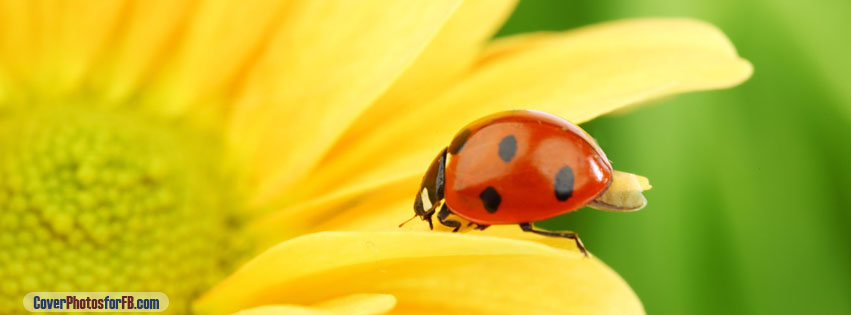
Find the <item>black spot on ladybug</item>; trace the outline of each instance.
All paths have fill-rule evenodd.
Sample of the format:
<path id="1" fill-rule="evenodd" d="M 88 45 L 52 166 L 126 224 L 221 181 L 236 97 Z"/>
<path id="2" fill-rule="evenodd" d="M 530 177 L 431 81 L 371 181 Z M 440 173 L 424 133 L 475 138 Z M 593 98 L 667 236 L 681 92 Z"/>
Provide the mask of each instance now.
<path id="1" fill-rule="evenodd" d="M 503 138 L 500 142 L 498 148 L 498 153 L 501 159 L 506 162 L 510 162 L 515 155 L 517 147 L 517 143 L 516 139 L 512 134 Z"/>
<path id="2" fill-rule="evenodd" d="M 495 213 L 498 209 L 501 202 L 501 197 L 494 187 L 488 186 L 479 196 L 483 203 L 484 208 L 490 213 Z"/>
<path id="3" fill-rule="evenodd" d="M 468 129 L 464 129 L 455 136 L 448 148 L 449 153 L 455 155 L 461 150 L 471 134 L 471 131 Z"/>
<path id="4" fill-rule="evenodd" d="M 574 179 L 574 174 L 572 170 L 569 166 L 563 166 L 555 176 L 554 187 L 555 194 L 556 198 L 560 201 L 564 201 L 568 199 L 572 195 L 573 191 Z"/>

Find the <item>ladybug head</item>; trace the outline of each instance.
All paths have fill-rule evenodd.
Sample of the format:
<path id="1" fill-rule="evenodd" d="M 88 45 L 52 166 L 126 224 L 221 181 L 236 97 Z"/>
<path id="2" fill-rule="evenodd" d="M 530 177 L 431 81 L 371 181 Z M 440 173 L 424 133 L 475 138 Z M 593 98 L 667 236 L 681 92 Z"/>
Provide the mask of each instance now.
<path id="1" fill-rule="evenodd" d="M 434 213 L 437 206 L 444 198 L 445 169 L 447 149 L 443 149 L 433 161 L 424 176 L 416 195 L 414 204 L 415 216 L 419 216 L 423 220 L 429 220 Z"/>

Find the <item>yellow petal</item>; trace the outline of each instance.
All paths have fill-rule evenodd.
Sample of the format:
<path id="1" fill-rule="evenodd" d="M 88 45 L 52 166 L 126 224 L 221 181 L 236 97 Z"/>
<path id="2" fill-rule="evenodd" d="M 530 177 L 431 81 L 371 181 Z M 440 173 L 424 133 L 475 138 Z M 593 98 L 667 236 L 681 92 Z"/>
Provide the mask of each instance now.
<path id="1" fill-rule="evenodd" d="M 113 42 L 105 52 L 101 60 L 89 79 L 88 84 L 92 90 L 97 91 L 104 102 L 117 104 L 132 96 L 154 72 L 153 70 L 163 66 L 167 57 L 173 56 L 172 49 L 178 45 L 180 36 L 195 7 L 190 1 L 150 0 L 148 1 L 131 1 L 127 3 L 126 15 L 122 19 L 122 27 L 115 32 Z"/>
<path id="2" fill-rule="evenodd" d="M 516 0 L 468 0 L 461 5 L 431 43 L 424 50 L 411 66 L 376 103 L 371 106 L 359 117 L 339 140 L 328 155 L 333 155 L 335 150 L 341 149 L 372 128 L 377 118 L 390 119 L 415 107 L 435 97 L 466 73 L 476 60 L 483 47 L 509 16 L 516 4 Z"/>
<path id="3" fill-rule="evenodd" d="M 461 77 L 472 66 L 485 43 L 503 23 L 516 4 L 516 0 L 471 0 L 463 3 L 422 53 L 384 95 L 362 113 L 336 142 L 326 155 L 326 159 L 334 156 L 339 152 L 347 149 L 349 144 L 355 143 L 358 138 L 374 127 L 376 119 L 390 119 L 413 108 L 438 95 Z M 320 183 L 307 176 L 297 187 L 287 190 L 287 196 L 291 198 L 317 188 L 313 185 Z M 375 181 L 382 177 L 376 177 L 365 181 Z"/>
<path id="4" fill-rule="evenodd" d="M 279 244 L 246 264 L 199 299 L 194 307 L 202 313 L 225 313 L 255 306 L 276 303 L 307 305 L 335 297 L 359 293 L 393 294 L 397 301 L 394 313 L 462 313 L 517 314 L 522 313 L 643 314 L 642 306 L 633 292 L 621 278 L 598 260 L 533 242 L 446 233 L 412 232 L 325 232 L 308 235 Z"/>
<path id="5" fill-rule="evenodd" d="M 347 296 L 333 299 L 318 304 L 315 306 L 335 313 L 348 314 L 375 314 L 387 312 L 395 306 L 396 300 L 394 296 L 386 294 L 355 294 Z"/>
<path id="6" fill-rule="evenodd" d="M 435 97 L 462 76 L 472 66 L 481 50 L 509 15 L 516 4 L 516 0 L 471 0 L 463 3 L 456 11 L 422 53 L 389 89 L 384 95 L 362 113 L 336 142 L 326 155 L 326 159 L 348 148 L 348 144 L 355 143 L 358 138 L 374 127 L 376 119 L 390 119 Z M 299 197 L 303 192 L 309 192 L 316 189 L 315 184 L 321 184 L 310 176 L 302 179 L 300 185 L 287 190 L 287 198 Z M 367 182 L 380 180 L 381 176 L 365 180 Z"/>
<path id="7" fill-rule="evenodd" d="M 268 48 L 249 72 L 236 105 L 230 131 L 230 139 L 252 168 L 246 180 L 251 185 L 259 185 L 259 199 L 277 193 L 310 169 L 340 134 L 362 110 L 374 101 L 411 63 L 440 29 L 458 5 L 459 0 L 439 0 L 435 1 L 355 1 L 349 2 L 297 1 L 289 8 L 287 18 L 279 30 L 273 35 Z"/>
<path id="8" fill-rule="evenodd" d="M 0 10 L 0 38 L 0 56 L 10 71 L 18 79 L 37 90 L 37 98 L 45 98 L 66 93 L 77 86 L 101 51 L 106 48 L 122 13 L 125 2 L 119 1 L 94 1 L 83 5 L 73 2 L 58 1 L 52 2 L 4 1 Z"/>
<path id="9" fill-rule="evenodd" d="M 350 187 L 314 199 L 302 201 L 294 205 L 282 208 L 256 219 L 245 229 L 245 233 L 251 233 L 258 242 L 257 247 L 263 249 L 288 239 L 308 233 L 332 230 L 396 230 L 399 223 L 413 215 L 413 196 L 421 180 L 421 174 L 396 178 L 388 178 L 382 181 L 371 182 L 367 185 Z M 414 227 L 415 223 L 407 226 Z"/>
<path id="10" fill-rule="evenodd" d="M 263 48 L 274 30 L 287 18 L 285 14 L 289 1 L 279 0 L 257 0 L 237 1 L 216 0 L 200 2 L 192 18 L 187 21 L 185 33 L 167 64 L 163 65 L 162 71 L 146 97 L 150 98 L 147 102 L 171 115 L 181 114 L 194 106 L 209 106 L 209 101 L 230 97 L 235 93 L 234 88 L 239 75 L 246 71 Z"/>
<path id="11" fill-rule="evenodd" d="M 35 23 L 34 6 L 38 3 L 31 1 L 0 1 L 0 63 L 1 67 L 8 76 L 21 78 L 26 70 L 26 65 L 33 64 L 34 51 L 36 42 L 33 28 L 29 26 Z"/>
<path id="12" fill-rule="evenodd" d="M 312 315 L 353 314 L 378 314 L 385 313 L 394 307 L 396 300 L 392 295 L 382 294 L 355 294 L 330 300 L 311 306 L 287 305 L 268 305 L 256 307 L 238 312 L 237 315 L 257 315 L 298 314 Z"/>
<path id="13" fill-rule="evenodd" d="M 485 52 L 479 66 L 463 80 L 437 100 L 418 106 L 403 115 L 382 121 L 375 117 L 370 131 L 345 146 L 348 150 L 340 150 L 326 159 L 322 167 L 312 174 L 309 194 L 326 190 L 332 187 L 374 178 L 424 169 L 437 152 L 448 144 L 453 134 L 470 121 L 497 111 L 520 108 L 530 108 L 551 112 L 575 123 L 579 123 L 623 107 L 668 95 L 690 91 L 730 87 L 744 81 L 751 73 L 750 63 L 738 57 L 732 45 L 718 29 L 706 23 L 685 19 L 637 19 L 601 24 L 566 32 L 546 35 L 535 34 L 501 40 L 493 44 L 495 50 Z M 358 170 L 357 175 L 341 179 L 340 175 L 351 171 Z M 393 148 L 391 155 L 386 148 Z"/>
<path id="14" fill-rule="evenodd" d="M 333 313 L 329 311 L 307 307 L 294 305 L 265 305 L 263 306 L 255 307 L 237 312 L 234 315 L 280 315 L 284 314 L 289 315 L 333 315 Z M 195 311 L 199 314 L 204 314 L 203 311 Z"/>

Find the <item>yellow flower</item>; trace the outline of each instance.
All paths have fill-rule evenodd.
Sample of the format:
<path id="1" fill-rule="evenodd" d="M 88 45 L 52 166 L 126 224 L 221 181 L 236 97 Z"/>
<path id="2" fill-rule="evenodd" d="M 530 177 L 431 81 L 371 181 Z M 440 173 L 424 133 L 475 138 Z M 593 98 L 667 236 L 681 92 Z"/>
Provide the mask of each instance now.
<path id="1" fill-rule="evenodd" d="M 21 297 L 30 291 L 161 291 L 170 296 L 170 312 L 230 313 L 443 313 L 643 313 L 640 302 L 626 283 L 600 261 L 579 255 L 568 241 L 522 234 L 517 227 L 495 227 L 485 232 L 455 233 L 427 232 L 424 224 L 396 225 L 412 214 L 411 202 L 423 170 L 459 127 L 480 116 L 516 107 L 548 111 L 577 123 L 636 104 L 683 92 L 729 87 L 746 79 L 752 71 L 721 32 L 706 23 L 685 19 L 636 19 L 603 24 L 566 32 L 529 34 L 488 41 L 514 7 L 513 1 L 306 1 L 55 1 L 0 1 L 0 282 L 0 313 L 22 313 Z"/>

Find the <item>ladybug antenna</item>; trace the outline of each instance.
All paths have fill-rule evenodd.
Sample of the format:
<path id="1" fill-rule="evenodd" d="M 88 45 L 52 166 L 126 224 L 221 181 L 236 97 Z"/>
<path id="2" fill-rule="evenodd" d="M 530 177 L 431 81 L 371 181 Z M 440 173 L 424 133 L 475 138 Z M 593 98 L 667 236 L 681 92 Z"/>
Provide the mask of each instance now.
<path id="1" fill-rule="evenodd" d="M 413 214 L 415 215 L 409 219 L 405 221 L 398 225 L 400 226 L 397 226 L 401 228 L 404 225 L 411 221 L 412 220 L 417 217 L 417 214 Z"/>

